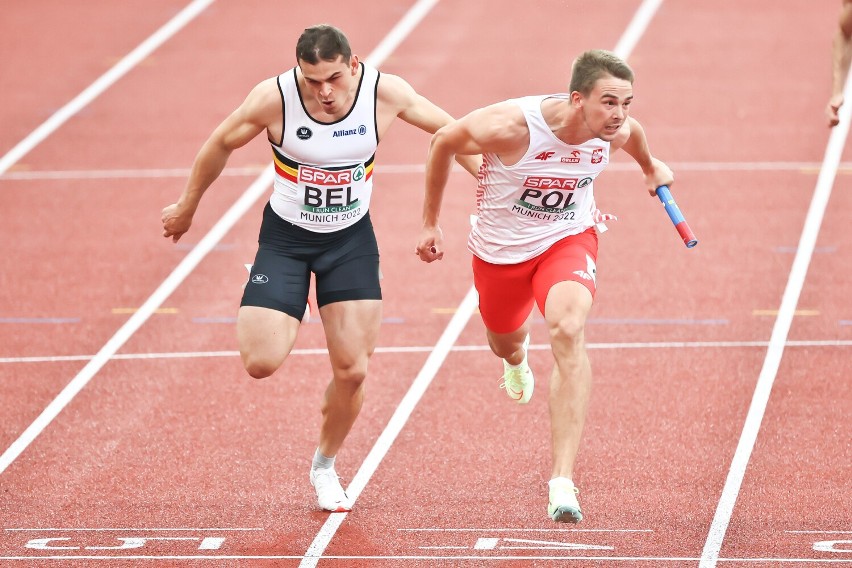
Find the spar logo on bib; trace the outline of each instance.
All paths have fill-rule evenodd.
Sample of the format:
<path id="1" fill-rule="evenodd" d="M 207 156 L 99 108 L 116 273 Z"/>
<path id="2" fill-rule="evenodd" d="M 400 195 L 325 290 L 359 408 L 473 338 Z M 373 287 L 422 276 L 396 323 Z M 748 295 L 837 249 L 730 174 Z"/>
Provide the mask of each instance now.
<path id="1" fill-rule="evenodd" d="M 356 184 L 364 179 L 366 171 L 362 163 L 354 167 L 337 170 L 326 170 L 303 165 L 299 167 L 298 177 L 299 185 L 303 187 L 303 201 L 301 219 L 311 221 L 320 221 L 326 223 L 338 222 L 349 218 L 348 213 L 360 207 L 360 201 L 353 190 L 353 182 Z"/>
<path id="2" fill-rule="evenodd" d="M 303 165 L 299 167 L 299 181 L 315 185 L 326 186 L 337 186 L 351 183 L 353 179 L 358 180 L 363 176 L 363 167 L 359 166 L 361 173 L 359 178 L 354 177 L 353 172 L 359 169 L 329 170 L 325 170 Z"/>
<path id="3" fill-rule="evenodd" d="M 575 190 L 585 188 L 593 181 L 591 177 L 580 178 L 568 177 L 538 176 L 527 176 L 524 181 L 520 197 L 511 208 L 513 212 L 529 217 L 545 220 L 573 219 L 573 211 L 577 205 L 572 200 Z"/>

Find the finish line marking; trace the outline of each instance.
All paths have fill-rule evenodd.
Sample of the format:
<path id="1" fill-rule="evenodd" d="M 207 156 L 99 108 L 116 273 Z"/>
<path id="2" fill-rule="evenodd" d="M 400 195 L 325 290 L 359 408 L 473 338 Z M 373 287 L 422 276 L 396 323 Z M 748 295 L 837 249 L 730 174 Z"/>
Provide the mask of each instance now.
<path id="1" fill-rule="evenodd" d="M 324 555 L 323 559 L 329 560 L 404 561 L 476 561 L 481 563 L 487 561 L 564 561 L 568 560 L 585 561 L 601 561 L 635 563 L 684 562 L 697 562 L 701 557 L 636 556 L 632 557 L 584 555 L 580 556 L 558 555 L 505 555 L 501 556 L 487 555 L 455 555 L 451 556 L 437 555 L 420 555 L 358 556 Z M 297 555 L 108 555 L 55 555 L 53 556 L 0 556 L 0 561 L 84 560 L 89 561 L 133 560 L 190 560 L 194 561 L 205 560 L 217 561 L 226 560 L 297 560 L 305 558 Z M 755 557 L 719 557 L 718 562 L 733 563 L 742 562 L 772 564 L 839 564 L 852 565 L 852 559 L 837 559 Z"/>

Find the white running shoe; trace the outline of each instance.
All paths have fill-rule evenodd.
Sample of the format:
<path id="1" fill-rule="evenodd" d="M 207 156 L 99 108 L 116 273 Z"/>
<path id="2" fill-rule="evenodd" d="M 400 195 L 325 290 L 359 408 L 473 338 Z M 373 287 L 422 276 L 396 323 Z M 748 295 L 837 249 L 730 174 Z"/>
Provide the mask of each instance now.
<path id="1" fill-rule="evenodd" d="M 562 477 L 549 480 L 549 495 L 548 514 L 553 521 L 559 522 L 578 523 L 584 518 L 577 498 L 579 491 L 574 485 L 572 480 Z"/>
<path id="2" fill-rule="evenodd" d="M 310 481 L 316 491 L 319 506 L 324 510 L 334 512 L 346 512 L 350 511 L 352 506 L 348 497 L 340 484 L 338 476 L 333 468 L 322 469 L 318 468 L 312 468 L 310 472 Z"/>
<path id="3" fill-rule="evenodd" d="M 524 354 L 524 358 L 521 364 L 516 368 L 511 368 L 507 362 L 503 359 L 504 367 L 503 382 L 499 387 L 504 389 L 509 397 L 514 400 L 519 404 L 524 404 L 528 403 L 533 393 L 534 387 L 534 376 L 528 364 L 527 355 L 528 348 L 530 341 L 530 337 L 528 334 L 523 343 Z"/>

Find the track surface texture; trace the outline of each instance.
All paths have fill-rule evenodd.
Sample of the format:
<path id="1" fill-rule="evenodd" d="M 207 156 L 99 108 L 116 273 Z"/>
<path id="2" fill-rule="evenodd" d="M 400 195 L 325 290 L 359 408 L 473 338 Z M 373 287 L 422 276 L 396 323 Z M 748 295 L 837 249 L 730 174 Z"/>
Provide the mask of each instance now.
<path id="1" fill-rule="evenodd" d="M 852 565 L 852 304 L 850 297 L 852 182 L 844 125 L 831 132 L 821 114 L 830 88 L 830 49 L 839 1 L 770 0 L 663 1 L 496 0 L 273 2 L 258 1 L 120 0 L 107 2 L 8 2 L 0 21 L 0 420 L 0 566 L 572 566 L 733 567 Z M 330 374 L 321 324 L 316 317 L 303 324 L 292 356 L 274 376 L 258 382 L 245 375 L 236 348 L 235 317 L 269 187 L 261 189 L 215 238 L 217 222 L 257 184 L 272 155 L 262 136 L 237 152 L 202 202 L 191 231 L 176 245 L 161 237 L 160 210 L 178 197 L 199 145 L 257 82 L 292 67 L 295 41 L 304 28 L 325 21 L 343 28 L 359 57 L 381 57 L 380 70 L 399 75 L 454 116 L 509 97 L 566 90 L 572 58 L 587 48 L 625 49 L 636 74 L 632 114 L 645 126 L 653 152 L 675 170 L 674 193 L 701 243 L 687 250 L 629 157 L 618 155 L 596 184 L 598 207 L 619 217 L 601 238 L 596 301 L 586 331 L 595 385 L 575 478 L 586 517 L 580 525 L 556 525 L 546 515 L 550 455 L 546 381 L 552 364 L 543 317 L 534 320 L 530 361 L 540 383 L 529 406 L 516 406 L 498 388 L 502 366 L 489 350 L 475 305 L 466 242 L 476 183 L 462 171 L 452 173 L 442 214 L 447 253 L 443 261 L 425 266 L 412 252 L 419 232 L 427 135 L 399 121 L 377 151 L 372 212 L 382 256 L 384 319 L 377 352 L 371 360 L 364 410 L 337 460 L 337 470 L 358 500 L 350 514 L 320 512 L 307 477 L 320 423 L 319 404 Z M 413 7 L 424 12 L 389 51 L 374 51 Z M 135 61 L 126 59 L 172 21 L 185 18 Z M 642 9 L 648 16 L 627 48 L 623 38 Z M 89 97 L 79 97 L 123 63 L 127 67 Z"/>

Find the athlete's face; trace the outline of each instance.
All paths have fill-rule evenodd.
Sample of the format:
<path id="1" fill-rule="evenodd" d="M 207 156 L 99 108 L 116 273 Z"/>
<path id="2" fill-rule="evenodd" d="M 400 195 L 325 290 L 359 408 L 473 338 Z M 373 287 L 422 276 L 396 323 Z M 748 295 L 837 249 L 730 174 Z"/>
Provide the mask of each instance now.
<path id="1" fill-rule="evenodd" d="M 347 62 L 342 56 L 334 61 L 327 61 L 321 60 L 313 65 L 302 60 L 298 62 L 307 88 L 311 97 L 316 100 L 323 112 L 335 117 L 345 114 L 350 108 L 355 92 L 359 67 L 357 56 L 353 55 Z"/>
<path id="2" fill-rule="evenodd" d="M 594 136 L 606 141 L 612 141 L 627 118 L 633 97 L 633 89 L 629 81 L 606 75 L 598 80 L 588 97 L 584 97 L 578 92 L 573 93 L 575 102 L 581 105 L 584 122 Z"/>

